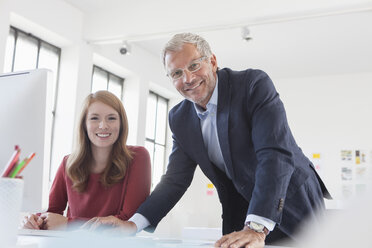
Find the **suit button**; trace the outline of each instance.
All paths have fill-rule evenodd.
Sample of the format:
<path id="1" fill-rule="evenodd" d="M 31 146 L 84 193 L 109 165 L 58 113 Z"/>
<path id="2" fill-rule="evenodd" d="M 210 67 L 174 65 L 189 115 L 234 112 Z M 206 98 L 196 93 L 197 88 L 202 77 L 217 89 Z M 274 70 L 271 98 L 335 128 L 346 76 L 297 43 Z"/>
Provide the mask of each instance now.
<path id="1" fill-rule="evenodd" d="M 282 197 L 279 201 L 278 208 L 279 211 L 282 211 L 284 207 L 284 200 Z"/>

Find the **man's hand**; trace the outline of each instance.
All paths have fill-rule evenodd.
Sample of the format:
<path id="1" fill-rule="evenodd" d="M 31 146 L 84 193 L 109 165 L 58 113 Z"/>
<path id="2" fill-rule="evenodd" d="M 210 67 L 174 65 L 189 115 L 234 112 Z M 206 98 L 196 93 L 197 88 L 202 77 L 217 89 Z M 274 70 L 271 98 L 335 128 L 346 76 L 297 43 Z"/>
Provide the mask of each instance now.
<path id="1" fill-rule="evenodd" d="M 135 235 L 137 231 L 137 227 L 134 222 L 130 221 L 123 221 L 113 216 L 109 216 L 105 217 L 95 217 L 86 222 L 81 228 L 84 228 L 93 231 L 100 227 L 113 227 L 107 230 L 108 232 L 112 232 L 113 231 L 119 233 L 117 234 L 131 235 Z"/>
<path id="2" fill-rule="evenodd" d="M 252 230 L 247 227 L 246 227 L 241 231 L 235 232 L 225 235 L 215 243 L 215 247 L 228 248 L 237 248 L 241 247 L 250 248 L 263 248 L 265 244 L 265 240 L 266 236 L 264 233 L 259 233 Z"/>
<path id="3" fill-rule="evenodd" d="M 68 218 L 64 216 L 59 214 L 46 212 L 40 215 L 40 218 L 42 218 L 44 222 L 43 227 L 43 229 L 49 230 L 58 229 L 62 229 L 66 228 L 68 220 Z"/>

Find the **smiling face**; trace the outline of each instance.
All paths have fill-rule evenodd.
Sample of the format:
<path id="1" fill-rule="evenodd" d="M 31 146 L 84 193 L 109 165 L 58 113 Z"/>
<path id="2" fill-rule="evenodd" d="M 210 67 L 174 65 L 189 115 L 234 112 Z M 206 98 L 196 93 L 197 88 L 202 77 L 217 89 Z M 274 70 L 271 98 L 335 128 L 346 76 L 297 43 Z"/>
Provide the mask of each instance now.
<path id="1" fill-rule="evenodd" d="M 195 45 L 186 42 L 179 51 L 171 52 L 167 52 L 165 59 L 165 67 L 169 75 L 170 74 L 178 69 L 183 69 L 184 75 L 178 79 L 173 81 L 176 88 L 180 93 L 183 96 L 187 99 L 205 108 L 213 93 L 214 88 L 216 84 L 216 79 L 217 63 L 215 55 L 202 60 L 201 61 L 201 68 L 194 72 L 191 72 L 187 70 L 192 62 L 197 60 L 204 56 L 197 51 Z"/>
<path id="2" fill-rule="evenodd" d="M 120 118 L 118 112 L 110 106 L 98 101 L 91 104 L 88 108 L 85 121 L 87 133 L 92 146 L 92 148 L 107 148 L 111 149 L 114 144 L 118 138 L 120 131 L 120 125 L 121 127 Z"/>

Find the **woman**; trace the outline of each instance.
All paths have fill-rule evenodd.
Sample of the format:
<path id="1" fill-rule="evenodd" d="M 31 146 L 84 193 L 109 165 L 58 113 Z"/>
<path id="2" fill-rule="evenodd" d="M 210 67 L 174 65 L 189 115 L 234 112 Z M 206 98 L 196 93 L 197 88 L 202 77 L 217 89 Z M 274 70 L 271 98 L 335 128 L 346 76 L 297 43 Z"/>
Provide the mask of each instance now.
<path id="1" fill-rule="evenodd" d="M 110 223 L 119 223 L 124 220 L 128 220 L 135 212 L 140 205 L 150 193 L 151 177 L 151 167 L 149 154 L 145 148 L 137 146 L 126 146 L 128 131 L 128 122 L 124 108 L 120 100 L 114 95 L 107 91 L 99 91 L 89 95 L 85 100 L 78 124 L 78 137 L 77 147 L 71 155 L 64 158 L 58 170 L 49 195 L 49 207 L 47 212 L 42 214 L 33 214 L 24 218 L 24 228 L 35 229 L 53 229 L 66 227 L 68 223 L 85 222 L 91 219 L 90 223 L 102 219 L 110 220 Z M 68 202 L 67 216 L 62 216 Z"/>

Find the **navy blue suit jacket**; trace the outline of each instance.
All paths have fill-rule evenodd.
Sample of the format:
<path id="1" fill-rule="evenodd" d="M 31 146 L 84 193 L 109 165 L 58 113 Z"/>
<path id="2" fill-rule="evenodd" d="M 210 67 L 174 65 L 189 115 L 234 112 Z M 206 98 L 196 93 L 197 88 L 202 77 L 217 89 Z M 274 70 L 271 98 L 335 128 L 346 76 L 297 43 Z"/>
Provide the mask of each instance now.
<path id="1" fill-rule="evenodd" d="M 174 107 L 169 114 L 169 122 L 173 135 L 173 148 L 169 160 L 167 171 L 153 192 L 137 211 L 148 219 L 153 227 L 169 212 L 182 196 L 191 183 L 196 166 L 199 165 L 202 171 L 212 182 L 216 186 L 223 209 L 224 234 L 242 228 L 246 214 L 253 214 L 268 218 L 276 222 L 283 232 L 290 236 L 301 221 L 318 207 L 324 206 L 323 196 L 330 196 L 323 183 L 316 173 L 311 163 L 296 144 L 288 125 L 284 106 L 270 78 L 263 71 L 250 69 L 242 71 L 234 71 L 225 68 L 218 71 L 218 93 L 217 122 L 218 136 L 224 160 L 232 180 L 227 179 L 209 160 L 203 141 L 199 119 L 197 115 L 192 102 L 185 100 Z M 306 186 L 305 193 L 297 193 Z"/>

